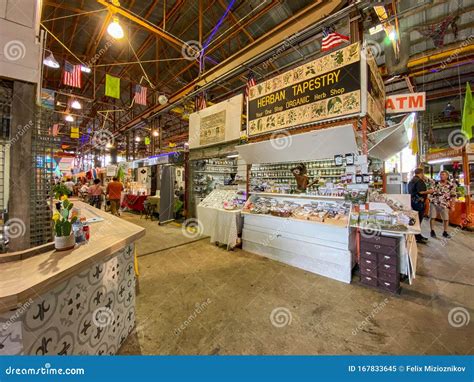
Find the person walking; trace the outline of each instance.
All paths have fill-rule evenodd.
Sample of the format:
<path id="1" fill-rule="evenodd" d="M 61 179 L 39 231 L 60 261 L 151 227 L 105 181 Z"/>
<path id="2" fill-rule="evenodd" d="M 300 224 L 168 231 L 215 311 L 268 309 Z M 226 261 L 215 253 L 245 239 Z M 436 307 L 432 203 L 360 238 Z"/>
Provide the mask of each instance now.
<path id="1" fill-rule="evenodd" d="M 90 200 L 89 198 L 90 205 L 91 205 L 99 209 L 101 209 L 102 204 L 102 200 L 103 188 L 102 188 L 100 183 L 101 183 L 100 179 L 96 178 L 93 183 L 95 183 L 91 186 L 90 186 L 88 191 Z"/>
<path id="2" fill-rule="evenodd" d="M 434 230 L 434 222 L 438 215 L 438 213 L 443 222 L 443 226 L 444 230 L 442 236 L 445 238 L 451 238 L 448 232 L 449 218 L 449 211 L 454 208 L 454 202 L 457 195 L 455 186 L 449 179 L 449 173 L 444 170 L 440 172 L 440 180 L 434 184 L 433 193 L 430 199 L 430 219 L 431 237 L 436 238 L 437 236 Z"/>
<path id="3" fill-rule="evenodd" d="M 424 172 L 422 168 L 418 168 L 414 170 L 414 175 L 408 184 L 408 191 L 411 196 L 411 206 L 413 210 L 418 212 L 420 227 L 422 223 L 424 215 L 426 199 L 427 199 L 428 195 L 433 193 L 433 190 L 428 190 L 426 185 L 425 180 Z M 416 242 L 425 244 L 429 239 L 425 237 L 420 234 L 415 235 Z"/>
<path id="4" fill-rule="evenodd" d="M 119 210 L 120 206 L 121 193 L 124 189 L 123 184 L 119 181 L 117 177 L 113 177 L 113 181 L 108 183 L 106 192 L 108 196 L 110 202 L 111 212 L 114 215 L 120 216 Z"/>

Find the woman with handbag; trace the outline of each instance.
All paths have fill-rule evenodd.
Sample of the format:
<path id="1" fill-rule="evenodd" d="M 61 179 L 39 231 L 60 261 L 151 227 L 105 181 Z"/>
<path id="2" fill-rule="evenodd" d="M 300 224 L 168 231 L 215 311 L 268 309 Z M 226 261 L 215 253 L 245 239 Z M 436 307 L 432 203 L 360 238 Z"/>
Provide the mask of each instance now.
<path id="1" fill-rule="evenodd" d="M 101 210 L 103 189 L 100 184 L 101 183 L 100 179 L 95 178 L 93 185 L 89 188 L 89 198 L 90 205 L 94 206 L 99 209 Z"/>

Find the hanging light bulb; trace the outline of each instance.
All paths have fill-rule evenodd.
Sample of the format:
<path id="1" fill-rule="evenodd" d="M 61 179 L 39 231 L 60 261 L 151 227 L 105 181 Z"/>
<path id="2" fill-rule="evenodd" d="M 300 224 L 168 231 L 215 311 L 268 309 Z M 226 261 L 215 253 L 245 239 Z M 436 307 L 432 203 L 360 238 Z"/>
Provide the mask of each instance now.
<path id="1" fill-rule="evenodd" d="M 141 139 L 138 135 L 135 139 L 136 142 L 140 142 Z"/>
<path id="2" fill-rule="evenodd" d="M 82 109 L 82 107 L 81 103 L 77 100 L 73 100 L 72 104 L 71 102 L 71 107 L 74 109 L 78 110 Z"/>
<path id="3" fill-rule="evenodd" d="M 154 131 L 153 132 L 153 136 L 158 137 L 159 136 L 159 132 L 156 130 Z"/>
<path id="4" fill-rule="evenodd" d="M 59 63 L 57 61 L 54 57 L 52 52 L 51 51 L 48 57 L 47 57 L 43 60 L 43 64 L 51 68 L 52 68 L 56 69 L 60 67 Z"/>
<path id="5" fill-rule="evenodd" d="M 74 122 L 74 117 L 72 115 L 68 115 L 65 117 L 65 121 L 70 122 Z"/>
<path id="6" fill-rule="evenodd" d="M 91 73 L 91 68 L 87 66 L 81 65 L 81 71 L 85 73 Z"/>
<path id="7" fill-rule="evenodd" d="M 114 17 L 112 22 L 108 25 L 107 31 L 109 35 L 116 39 L 120 39 L 124 37 L 124 33 L 123 29 L 119 23 L 118 17 Z"/>

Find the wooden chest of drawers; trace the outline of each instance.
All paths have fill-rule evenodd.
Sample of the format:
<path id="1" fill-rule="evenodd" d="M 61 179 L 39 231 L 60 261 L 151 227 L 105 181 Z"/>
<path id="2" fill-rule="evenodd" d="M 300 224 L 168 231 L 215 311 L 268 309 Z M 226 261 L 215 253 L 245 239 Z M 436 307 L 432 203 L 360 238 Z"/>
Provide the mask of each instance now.
<path id="1" fill-rule="evenodd" d="M 360 239 L 360 259 L 359 263 L 360 269 L 360 281 L 364 284 L 394 293 L 398 293 L 400 289 L 399 249 L 399 239 L 395 238 L 377 235 L 368 237 L 361 234 Z"/>

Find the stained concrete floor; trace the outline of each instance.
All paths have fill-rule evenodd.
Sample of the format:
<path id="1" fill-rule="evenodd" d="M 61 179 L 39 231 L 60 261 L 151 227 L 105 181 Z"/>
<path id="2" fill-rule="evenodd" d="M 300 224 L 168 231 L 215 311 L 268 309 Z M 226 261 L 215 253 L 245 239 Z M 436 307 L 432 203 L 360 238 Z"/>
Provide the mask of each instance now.
<path id="1" fill-rule="evenodd" d="M 431 239 L 428 245 L 420 246 L 416 281 L 412 285 L 404 284 L 401 295 L 386 294 L 361 285 L 355 275 L 352 284 L 348 285 L 239 250 L 229 252 L 210 244 L 206 238 L 189 244 L 184 243 L 181 230 L 175 226 L 159 227 L 156 223 L 147 227 L 146 248 L 160 248 L 158 252 L 140 257 L 139 293 L 137 299 L 137 327 L 121 348 L 119 354 L 403 354 L 472 354 L 474 341 L 473 320 L 474 316 L 474 233 L 455 231 L 454 237 L 443 247 L 440 239 Z M 137 216 L 127 216 L 127 220 L 135 221 Z M 162 249 L 171 243 L 174 248 Z M 139 248 L 145 248 L 145 243 L 139 243 Z M 427 221 L 422 228 L 427 231 Z M 465 325 L 468 318 L 472 321 Z"/>

